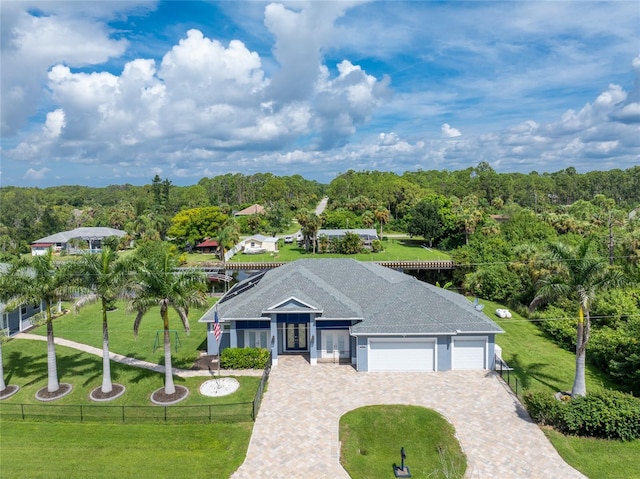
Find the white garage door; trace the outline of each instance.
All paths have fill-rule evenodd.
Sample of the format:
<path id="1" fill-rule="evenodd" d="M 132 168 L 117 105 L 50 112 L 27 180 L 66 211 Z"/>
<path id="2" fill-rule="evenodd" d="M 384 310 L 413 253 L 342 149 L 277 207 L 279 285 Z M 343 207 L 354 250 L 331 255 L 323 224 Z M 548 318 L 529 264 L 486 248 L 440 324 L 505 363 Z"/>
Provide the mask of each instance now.
<path id="1" fill-rule="evenodd" d="M 435 371 L 435 340 L 415 339 L 369 339 L 368 371 Z"/>
<path id="2" fill-rule="evenodd" d="M 453 343 L 453 360 L 452 369 L 458 370 L 465 369 L 486 369 L 486 352 L 487 342 L 486 338 L 454 338 Z"/>

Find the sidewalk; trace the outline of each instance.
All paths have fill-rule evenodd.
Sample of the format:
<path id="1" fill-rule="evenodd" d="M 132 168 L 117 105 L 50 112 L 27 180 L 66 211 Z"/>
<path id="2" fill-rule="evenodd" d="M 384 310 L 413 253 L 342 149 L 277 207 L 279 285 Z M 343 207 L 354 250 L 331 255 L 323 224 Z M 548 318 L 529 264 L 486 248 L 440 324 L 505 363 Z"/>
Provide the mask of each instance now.
<path id="1" fill-rule="evenodd" d="M 110 360 L 134 367 L 142 368 L 161 373 L 165 372 L 164 366 L 110 352 Z M 94 347 L 62 338 L 54 338 L 54 344 L 67 347 L 102 357 L 102 349 Z M 192 370 L 178 369 L 174 368 L 173 373 L 182 378 L 203 376 L 201 377 L 215 376 L 216 371 L 204 370 Z M 263 370 L 220 370 L 221 374 L 227 376 L 262 376 Z M 43 341 L 47 340 L 46 336 L 42 336 L 28 333 L 19 333 L 12 337 L 18 339 Z"/>

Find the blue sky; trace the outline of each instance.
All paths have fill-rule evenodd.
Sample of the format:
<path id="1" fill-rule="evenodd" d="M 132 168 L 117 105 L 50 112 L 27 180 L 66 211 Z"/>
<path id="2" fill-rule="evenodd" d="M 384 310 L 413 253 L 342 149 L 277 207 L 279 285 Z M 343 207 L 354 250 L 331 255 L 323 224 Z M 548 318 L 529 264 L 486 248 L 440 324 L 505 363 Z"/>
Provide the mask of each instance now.
<path id="1" fill-rule="evenodd" d="M 480 1 L 270 2 L 2 1 L 1 5 L 1 117 L 0 184 L 20 186 L 146 184 L 156 173 L 180 185 L 194 184 L 202 177 L 230 173 L 272 172 L 277 175 L 299 175 L 325 183 L 346 170 L 459 170 L 486 161 L 498 172 L 553 172 L 572 166 L 582 172 L 640 165 L 640 7 L 637 1 Z"/>

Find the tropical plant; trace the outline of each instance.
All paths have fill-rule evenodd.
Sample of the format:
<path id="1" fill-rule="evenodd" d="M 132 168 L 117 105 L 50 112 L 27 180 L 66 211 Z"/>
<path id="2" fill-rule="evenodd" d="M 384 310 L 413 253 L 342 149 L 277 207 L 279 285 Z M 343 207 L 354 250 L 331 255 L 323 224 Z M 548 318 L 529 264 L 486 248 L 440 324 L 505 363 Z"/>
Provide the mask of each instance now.
<path id="1" fill-rule="evenodd" d="M 217 235 L 218 248 L 221 260 L 224 264 L 225 260 L 226 251 L 231 248 L 240 241 L 239 224 L 232 219 L 228 219 L 218 230 Z"/>
<path id="2" fill-rule="evenodd" d="M 585 369 L 586 349 L 591 334 L 590 308 L 597 294 L 603 290 L 622 285 L 624 281 L 624 277 L 619 270 L 610 268 L 608 262 L 597 256 L 592 249 L 592 238 L 586 238 L 576 247 L 571 247 L 561 243 L 550 244 L 550 253 L 555 269 L 541 280 L 535 296 L 529 307 L 531 311 L 543 304 L 562 298 L 569 298 L 578 302 L 578 318 L 576 330 L 576 365 L 574 382 L 571 393 L 573 397 L 586 395 Z"/>
<path id="3" fill-rule="evenodd" d="M 52 305 L 62 299 L 69 298 L 83 289 L 76 284 L 76 280 L 72 270 L 73 263 L 69 262 L 57 264 L 54 263 L 52 250 L 48 250 L 45 254 L 26 259 L 21 259 L 12 264 L 6 273 L 0 277 L 0 300 L 5 301 L 7 310 L 12 310 L 27 304 L 39 304 L 44 303 L 46 314 L 48 379 L 47 389 L 48 393 L 56 393 L 60 388 L 58 377 L 54 338 Z"/>
<path id="4" fill-rule="evenodd" d="M 173 308 L 177 312 L 186 332 L 189 332 L 188 311 L 191 306 L 202 307 L 207 306 L 205 277 L 202 271 L 194 269 L 178 269 L 178 260 L 171 250 L 170 246 L 163 243 L 163 247 L 155 249 L 152 254 L 147 254 L 140 258 L 136 257 L 135 278 L 130 287 L 132 295 L 129 305 L 129 309 L 137 314 L 134 323 L 134 335 L 137 335 L 142 318 L 153 306 L 159 306 L 161 319 L 163 323 L 165 380 L 164 393 L 168 395 L 176 394 L 172 371 L 171 356 L 171 346 L 169 322 L 169 308 Z"/>
<path id="5" fill-rule="evenodd" d="M 83 306 L 97 301 L 101 301 L 103 342 L 103 378 L 101 388 L 103 395 L 113 392 L 109 351 L 109 338 L 107 313 L 115 299 L 124 297 L 128 280 L 132 271 L 132 260 L 119 259 L 116 252 L 107 247 L 98 254 L 85 253 L 74 265 L 79 280 L 90 292 L 81 296 L 74 304 L 75 310 L 80 310 Z"/>
<path id="6" fill-rule="evenodd" d="M 383 225 L 389 222 L 390 217 L 390 213 L 388 209 L 384 207 L 380 206 L 374 211 L 375 219 L 379 222 L 380 226 L 380 237 L 384 236 L 383 235 Z"/>
<path id="7" fill-rule="evenodd" d="M 313 212 L 305 210 L 298 211 L 297 220 L 300 225 L 302 234 L 304 238 L 305 250 L 308 251 L 310 243 L 312 245 L 314 254 L 316 251 L 316 235 L 322 223 L 322 219 Z"/>

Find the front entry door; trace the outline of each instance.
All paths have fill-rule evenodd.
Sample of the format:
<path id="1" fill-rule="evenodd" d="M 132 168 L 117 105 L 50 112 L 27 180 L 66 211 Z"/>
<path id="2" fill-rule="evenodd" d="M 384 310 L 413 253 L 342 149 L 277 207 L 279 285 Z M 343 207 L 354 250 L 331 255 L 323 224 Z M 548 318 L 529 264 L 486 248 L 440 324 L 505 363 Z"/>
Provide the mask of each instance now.
<path id="1" fill-rule="evenodd" d="M 286 351 L 301 351 L 307 349 L 307 324 L 303 323 L 298 324 L 286 324 Z"/>

